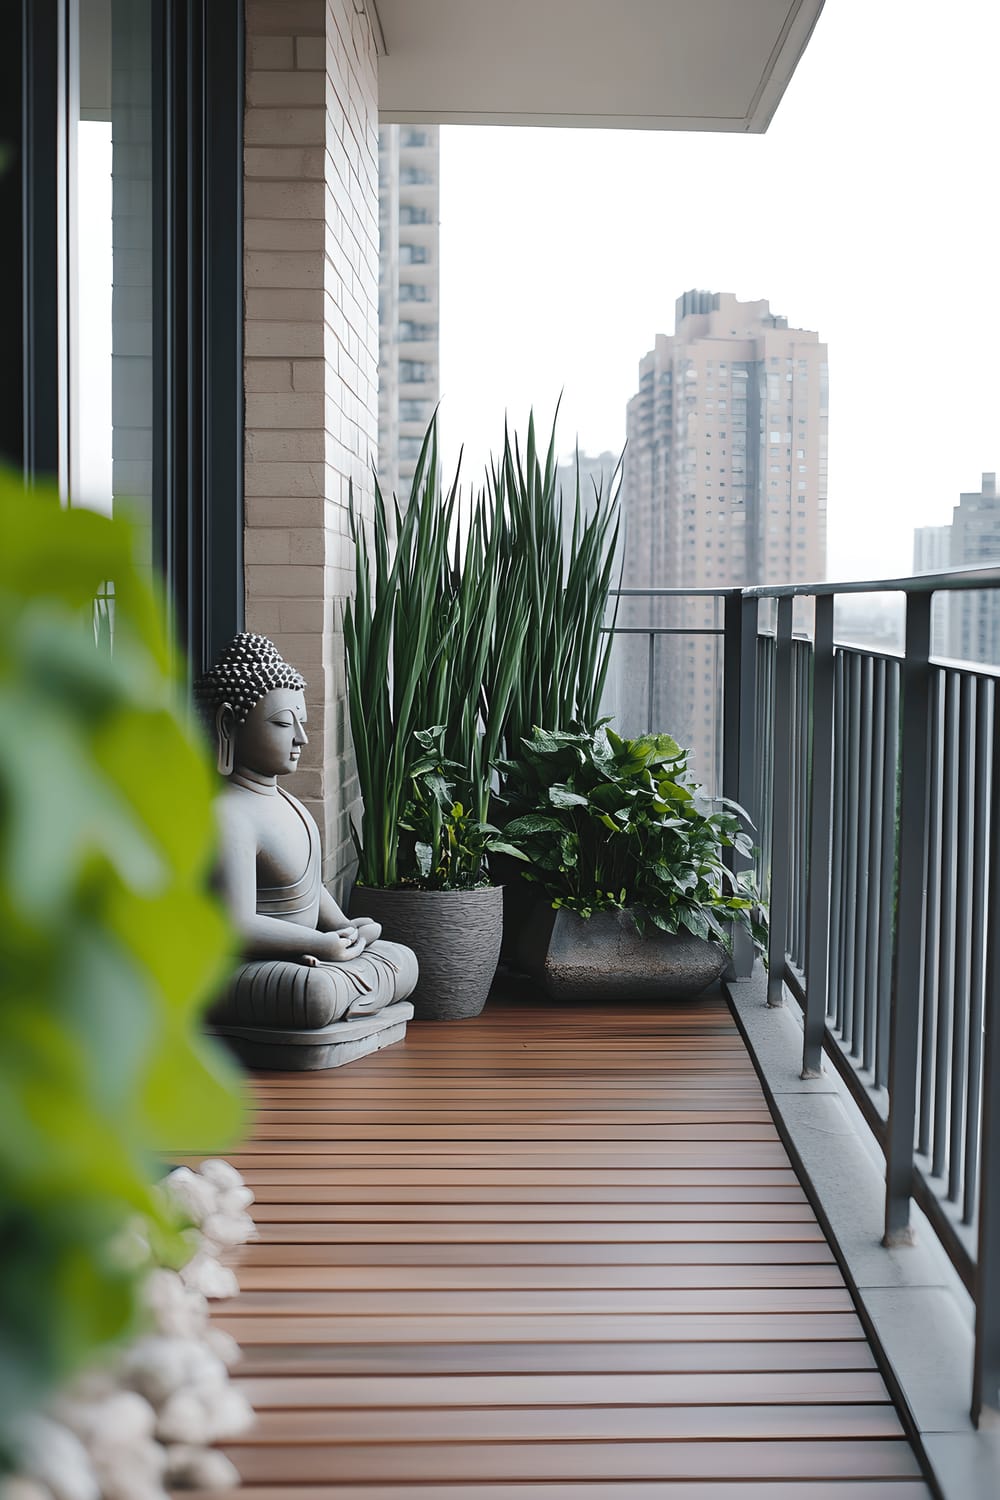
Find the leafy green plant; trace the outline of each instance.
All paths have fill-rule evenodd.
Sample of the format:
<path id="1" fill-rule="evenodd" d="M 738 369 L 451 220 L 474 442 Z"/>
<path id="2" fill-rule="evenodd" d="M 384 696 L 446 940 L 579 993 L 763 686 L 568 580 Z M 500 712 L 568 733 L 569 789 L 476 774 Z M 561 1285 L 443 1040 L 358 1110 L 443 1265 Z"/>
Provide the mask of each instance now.
<path id="1" fill-rule="evenodd" d="M 232 949 L 230 930 L 206 884 L 214 849 L 213 778 L 202 743 L 178 709 L 184 690 L 177 654 L 164 629 L 162 608 L 134 562 L 131 534 L 123 525 L 88 512 L 62 510 L 55 492 L 39 487 L 26 494 L 14 477 L 0 474 L 0 1007 L 0 1411 L 10 1418 L 134 1323 L 138 1269 L 121 1251 L 123 1232 L 139 1214 L 167 1257 L 177 1228 L 152 1184 L 161 1171 L 158 1152 L 218 1148 L 236 1133 L 243 1115 L 235 1073 L 198 1029 L 201 1011 L 228 971 Z M 95 644 L 93 601 L 108 578 L 114 579 L 114 650 Z"/>
<path id="2" fill-rule="evenodd" d="M 619 498 L 621 460 L 606 489 L 596 486 L 589 498 L 582 491 L 577 452 L 575 496 L 568 500 L 559 491 L 556 456 L 557 409 L 544 458 L 537 445 L 533 411 L 529 416 L 525 447 L 506 430 L 501 462 L 491 467 L 488 484 L 490 512 L 501 563 L 497 581 L 499 621 L 511 620 L 526 608 L 527 623 L 510 705 L 503 724 L 503 743 L 511 756 L 536 725 L 565 729 L 575 722 L 596 729 L 610 658 L 613 636 L 605 629 L 620 527 Z M 487 670 L 487 683 L 496 681 L 504 659 L 502 636 L 496 636 Z M 563 507 L 572 504 L 573 525 L 567 553 Z"/>
<path id="3" fill-rule="evenodd" d="M 763 952 L 767 935 L 757 915 L 758 902 L 749 874 L 733 875 L 723 862 L 726 848 L 747 856 L 751 848 L 741 809 L 731 802 L 708 802 L 688 771 L 688 752 L 667 734 L 622 739 L 603 723 L 595 730 L 549 731 L 538 729 L 523 742 L 521 759 L 506 763 L 507 799 L 513 816 L 504 825 L 501 838 L 529 863 L 524 877 L 538 882 L 552 898 L 552 906 L 570 909 L 585 918 L 600 910 L 632 909 L 641 931 L 647 921 L 664 932 L 685 931 L 728 944 L 728 925 L 745 926 L 758 952 Z"/>
<path id="4" fill-rule="evenodd" d="M 556 479 L 555 424 L 543 464 L 538 452 L 532 414 L 525 449 L 506 431 L 503 458 L 491 468 L 486 486 L 463 509 L 456 476 L 447 490 L 441 481 L 435 416 L 424 439 L 405 508 L 386 502 L 376 482 L 374 517 L 367 524 L 351 499 L 351 523 L 355 549 L 355 596 L 345 607 L 349 711 L 363 805 L 361 828 L 354 830 L 359 884 L 386 888 L 422 878 L 403 820 L 406 816 L 436 819 L 442 812 L 432 795 L 424 808 L 408 814 L 414 766 L 422 753 L 417 734 L 439 731 L 456 803 L 472 821 L 486 826 L 495 785 L 494 768 L 503 752 L 539 723 L 597 722 L 612 640 L 604 630 L 618 534 L 617 472 L 607 493 L 582 496 L 578 470 L 571 544 L 566 556 L 562 502 Z"/>
<path id="5" fill-rule="evenodd" d="M 499 830 L 455 798 L 457 780 L 464 778 L 465 767 L 445 757 L 443 725 L 416 734 L 423 753 L 411 769 L 410 796 L 400 822 L 402 835 L 399 867 L 402 880 L 432 890 L 467 890 L 487 883 L 486 860 L 490 852 L 516 853 L 499 839 Z"/>
<path id="6" fill-rule="evenodd" d="M 391 888 L 414 875 L 400 864 L 402 821 L 412 794 L 413 768 L 424 752 L 416 736 L 439 726 L 445 758 L 453 765 L 457 798 L 479 822 L 485 822 L 490 801 L 492 770 L 518 669 L 527 618 L 523 604 L 502 618 L 499 612 L 500 534 L 491 527 L 487 498 L 480 494 L 469 516 L 460 518 L 457 476 L 447 491 L 441 486 L 436 427 L 433 420 L 423 441 L 406 509 L 387 505 L 376 483 L 374 516 L 370 531 L 351 500 L 351 522 L 356 551 L 355 598 L 344 607 L 349 711 L 363 805 L 361 828 L 354 830 L 360 884 Z M 492 651 L 493 673 L 487 682 L 487 659 Z"/>

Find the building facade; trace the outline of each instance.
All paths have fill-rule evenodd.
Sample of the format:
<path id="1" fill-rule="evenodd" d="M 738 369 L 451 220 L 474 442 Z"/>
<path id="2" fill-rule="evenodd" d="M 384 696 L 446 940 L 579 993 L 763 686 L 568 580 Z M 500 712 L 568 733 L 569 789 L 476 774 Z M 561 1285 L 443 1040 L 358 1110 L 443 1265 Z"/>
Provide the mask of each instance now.
<path id="1" fill-rule="evenodd" d="M 980 491 L 962 492 L 950 526 L 918 528 L 914 534 L 914 566 L 916 571 L 939 571 L 1000 563 L 1000 503 L 995 472 L 983 472 Z M 975 590 L 936 598 L 932 610 L 932 650 L 954 660 L 1000 666 L 1000 601 L 995 590 Z"/>
<path id="2" fill-rule="evenodd" d="M 638 392 L 628 404 L 623 494 L 625 519 L 625 585 L 632 588 L 707 588 L 823 579 L 826 568 L 828 376 L 826 347 L 816 332 L 788 327 L 787 319 L 771 312 L 768 301 L 740 302 L 733 294 L 689 291 L 677 299 L 675 333 L 657 336 L 655 346 L 640 363 Z M 667 729 L 692 747 L 697 775 L 714 785 L 718 754 L 714 739 L 719 693 L 717 641 L 712 637 L 659 635 L 655 643 L 657 661 L 651 674 L 638 659 L 629 665 L 631 728 Z M 682 615 L 688 629 L 710 630 L 721 622 L 715 600 L 630 603 L 631 622 L 664 631 L 677 630 Z"/>
<path id="3" fill-rule="evenodd" d="M 396 124 L 383 126 L 379 132 L 379 292 L 378 473 L 382 493 L 406 501 L 424 433 L 439 400 L 439 311 L 440 307 L 439 220 L 440 147 L 438 126 Z"/>

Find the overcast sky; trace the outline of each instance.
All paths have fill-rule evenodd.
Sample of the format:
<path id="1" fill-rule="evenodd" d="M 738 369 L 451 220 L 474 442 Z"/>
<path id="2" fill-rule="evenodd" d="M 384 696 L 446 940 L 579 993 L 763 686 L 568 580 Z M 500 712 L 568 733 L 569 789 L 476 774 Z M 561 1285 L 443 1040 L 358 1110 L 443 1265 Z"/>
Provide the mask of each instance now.
<path id="1" fill-rule="evenodd" d="M 561 388 L 560 451 L 618 449 L 625 440 L 625 404 L 636 388 L 638 363 L 658 332 L 672 333 L 676 296 L 693 287 L 768 300 L 794 326 L 816 329 L 829 346 L 831 393 L 829 475 L 829 577 L 863 577 L 910 571 L 913 526 L 947 522 L 961 490 L 978 489 L 981 471 L 1000 468 L 1000 231 L 998 191 L 1000 4 L 982 0 L 828 0 L 808 48 L 765 136 L 459 127 L 442 128 L 441 249 L 441 416 L 447 453 L 466 445 L 465 477 L 477 479 L 484 456 L 501 441 L 505 410 L 520 428 L 532 403 L 547 423 Z"/>

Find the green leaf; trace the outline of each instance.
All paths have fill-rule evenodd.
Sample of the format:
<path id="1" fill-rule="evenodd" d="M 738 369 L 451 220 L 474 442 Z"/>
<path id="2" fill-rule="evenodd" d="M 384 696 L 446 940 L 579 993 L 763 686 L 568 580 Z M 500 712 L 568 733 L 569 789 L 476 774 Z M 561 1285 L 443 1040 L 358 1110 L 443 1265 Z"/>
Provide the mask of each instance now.
<path id="1" fill-rule="evenodd" d="M 564 786 L 554 786 L 549 788 L 548 797 L 551 804 L 556 807 L 563 808 L 588 807 L 588 798 Z"/>
<path id="2" fill-rule="evenodd" d="M 135 542 L 129 527 L 89 512 L 62 508 L 55 490 L 39 485 L 27 495 L 13 476 L 0 474 L 0 714 L 6 733 L 0 735 L 0 1013 L 0 1411 L 10 1420 L 102 1347 L 130 1331 L 137 1316 L 137 1268 L 123 1263 L 115 1244 L 138 1213 L 163 1254 L 169 1254 L 177 1229 L 152 1189 L 161 1150 L 217 1150 L 234 1137 L 242 1118 L 241 1094 L 232 1065 L 201 1031 L 201 1014 L 231 966 L 235 940 L 207 884 L 215 847 L 214 782 L 200 734 L 190 728 L 181 656 L 165 630 L 163 605 L 135 561 Z M 109 579 L 114 584 L 114 650 L 109 650 L 108 615 L 95 633 L 94 597 Z"/>

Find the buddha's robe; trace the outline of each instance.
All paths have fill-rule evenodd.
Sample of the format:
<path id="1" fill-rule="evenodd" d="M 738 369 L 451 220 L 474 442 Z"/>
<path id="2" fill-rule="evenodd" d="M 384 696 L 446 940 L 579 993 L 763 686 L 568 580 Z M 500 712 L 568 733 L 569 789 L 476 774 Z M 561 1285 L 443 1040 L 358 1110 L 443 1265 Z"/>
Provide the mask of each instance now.
<path id="1" fill-rule="evenodd" d="M 381 939 L 369 945 L 359 957 L 344 962 L 311 964 L 283 958 L 252 958 L 240 967 L 211 1014 L 215 1024 L 270 1027 L 298 1030 L 320 1028 L 342 1019 L 362 1019 L 409 995 L 417 980 L 417 964 L 412 949 Z M 278 786 L 278 793 L 299 815 L 308 835 L 308 856 L 302 876 L 281 885 L 257 885 L 257 913 L 316 929 L 322 885 L 320 840 L 316 822 L 299 801 Z"/>

